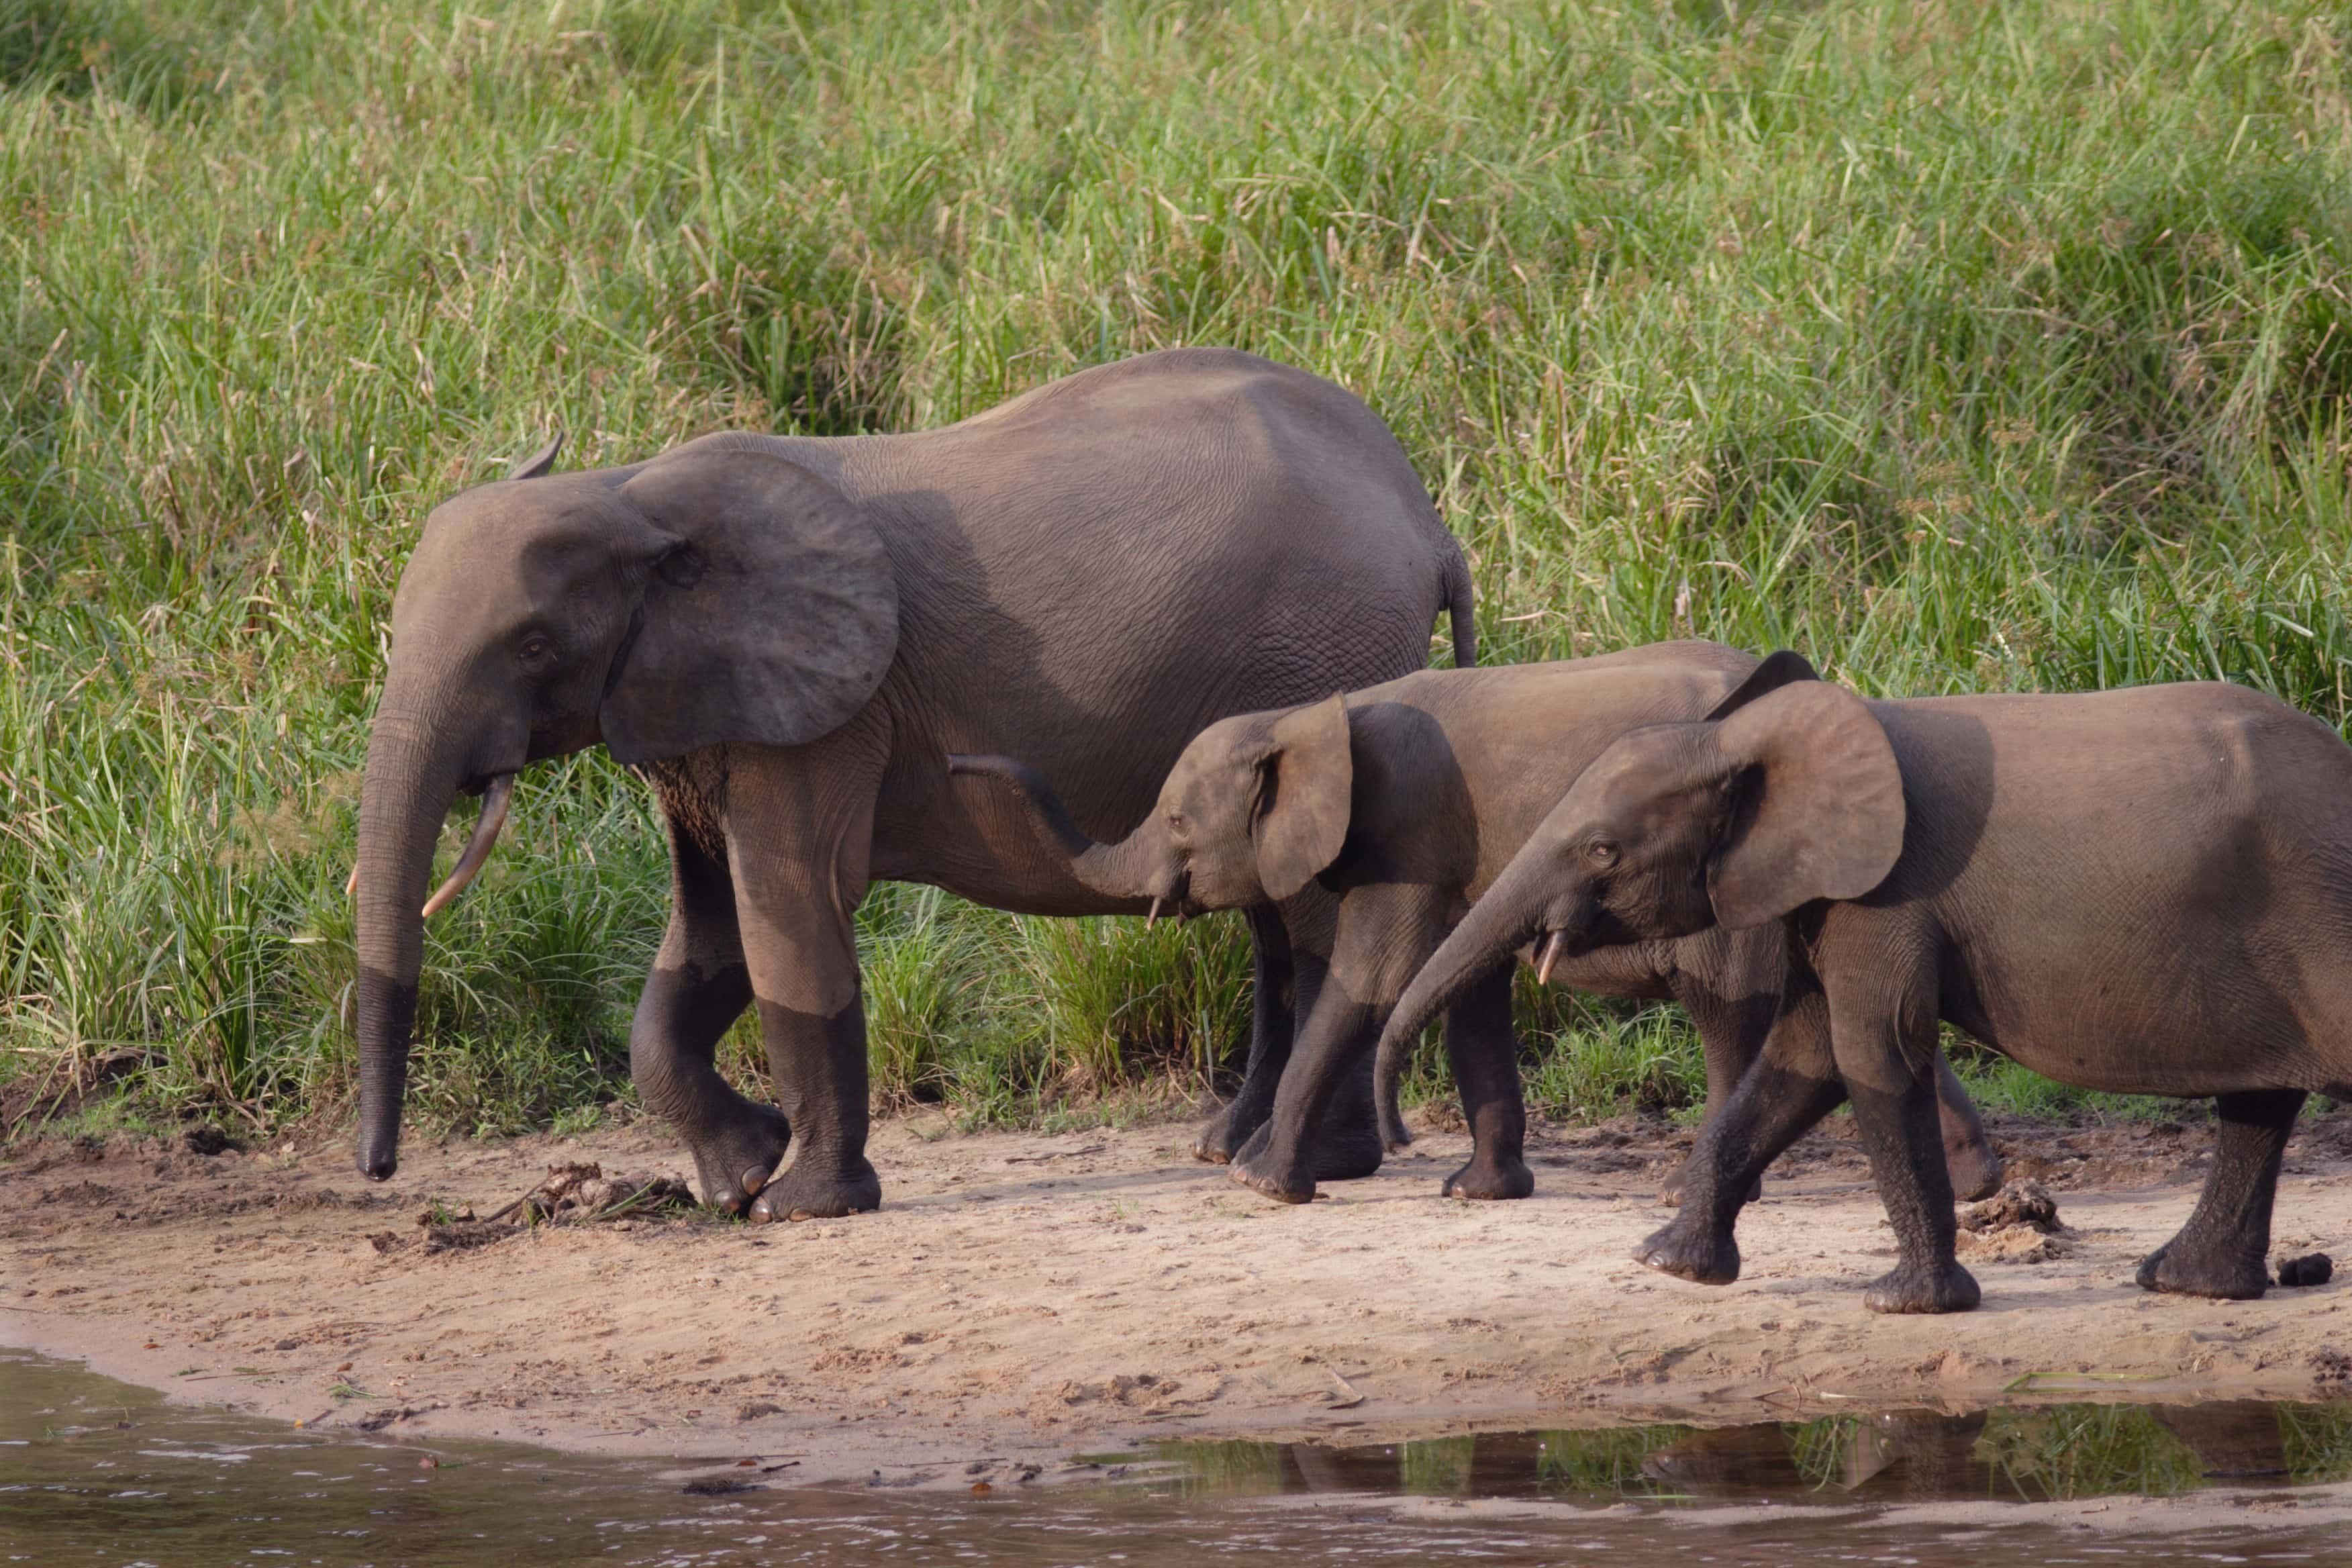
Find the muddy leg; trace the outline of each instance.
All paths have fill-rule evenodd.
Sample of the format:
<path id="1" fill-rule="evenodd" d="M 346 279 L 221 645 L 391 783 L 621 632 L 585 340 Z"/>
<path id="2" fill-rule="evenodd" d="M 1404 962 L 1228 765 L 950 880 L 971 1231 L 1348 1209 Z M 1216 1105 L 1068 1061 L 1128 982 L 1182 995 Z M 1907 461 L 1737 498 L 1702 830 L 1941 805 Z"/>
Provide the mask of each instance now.
<path id="1" fill-rule="evenodd" d="M 875 801 L 886 752 L 877 731 L 854 726 L 804 748 L 730 748 L 726 844 L 744 952 L 776 1092 L 794 1135 L 792 1163 L 770 1179 L 750 1208 L 752 1221 L 830 1217 L 875 1210 L 880 1203 L 879 1180 L 865 1154 L 869 1126 L 868 1063 L 854 916 L 867 889 Z"/>
<path id="2" fill-rule="evenodd" d="M 1496 1200 L 1524 1198 L 1534 1191 L 1533 1175 L 1524 1158 L 1526 1121 L 1512 1014 L 1513 963 L 1473 984 L 1446 1012 L 1445 1042 L 1475 1147 L 1470 1161 L 1445 1180 L 1443 1194 L 1465 1199 Z"/>
<path id="3" fill-rule="evenodd" d="M 673 817 L 667 825 L 673 857 L 673 909 L 667 931 L 635 1010 L 630 1038 L 632 1079 L 645 1104 L 676 1129 L 694 1160 L 703 1200 L 729 1212 L 740 1212 L 755 1197 L 786 1153 L 791 1131 L 782 1113 L 739 1095 L 718 1073 L 713 1061 L 717 1043 L 752 998 L 727 868 Z"/>
<path id="4" fill-rule="evenodd" d="M 1843 982 L 1831 999 L 1832 1048 L 1898 1248 L 1897 1266 L 1867 1287 L 1864 1305 L 1876 1313 L 1932 1314 L 1971 1310 L 1981 1300 L 1978 1283 L 1956 1260 L 1954 1204 L 1939 1131 L 1936 1082 L 1937 1020 L 1934 975 L 1880 971 Z"/>
<path id="5" fill-rule="evenodd" d="M 2227 1300 L 2249 1300 L 2263 1297 L 2271 1283 L 2267 1260 L 2275 1186 L 2286 1143 L 2305 1095 L 2300 1090 L 2266 1090 L 2217 1096 L 2221 1123 L 2213 1165 L 2194 1212 L 2181 1230 L 2139 1265 L 2136 1280 L 2145 1289 Z"/>
<path id="6" fill-rule="evenodd" d="M 1740 1258 L 1733 1235 L 1736 1219 L 1764 1168 L 1846 1098 L 1831 1050 L 1827 1003 L 1816 983 L 1792 980 L 1790 990 L 1758 1061 L 1706 1123 L 1687 1163 L 1683 1204 L 1675 1219 L 1648 1238 L 1634 1253 L 1637 1262 L 1699 1283 L 1727 1284 L 1739 1277 Z"/>
<path id="7" fill-rule="evenodd" d="M 1227 1164 L 1271 1114 L 1277 1085 L 1292 1049 L 1296 994 L 1295 964 L 1290 939 L 1276 908 L 1260 905 L 1245 910 L 1253 948 L 1252 1036 L 1244 1080 L 1234 1098 L 1202 1128 L 1192 1149 L 1196 1158 L 1208 1163 Z"/>
<path id="8" fill-rule="evenodd" d="M 1786 928 L 1775 923 L 1738 932 L 1713 931 L 1662 946 L 1669 993 L 1685 1006 L 1700 1036 L 1706 1079 L 1706 1109 L 1711 1118 L 1729 1102 L 1742 1077 L 1760 1055 L 1779 1012 L 1789 963 Z M 1689 1159 L 1668 1173 L 1660 1191 L 1661 1203 L 1672 1207 L 1681 1204 Z M 1744 1196 L 1750 1203 L 1760 1196 L 1760 1178 Z"/>
<path id="9" fill-rule="evenodd" d="M 1297 960 L 1299 1006 L 1295 1047 L 1278 1085 L 1273 1112 L 1228 1168 L 1233 1179 L 1278 1201 L 1297 1204 L 1313 1200 L 1327 1139 L 1322 1135 L 1328 1115 L 1350 1077 L 1361 1077 L 1379 1031 L 1380 1011 L 1348 994 L 1320 959 L 1301 952 Z M 1378 1166 L 1382 1152 L 1368 1122 L 1359 1168 L 1345 1174 L 1366 1175 Z"/>

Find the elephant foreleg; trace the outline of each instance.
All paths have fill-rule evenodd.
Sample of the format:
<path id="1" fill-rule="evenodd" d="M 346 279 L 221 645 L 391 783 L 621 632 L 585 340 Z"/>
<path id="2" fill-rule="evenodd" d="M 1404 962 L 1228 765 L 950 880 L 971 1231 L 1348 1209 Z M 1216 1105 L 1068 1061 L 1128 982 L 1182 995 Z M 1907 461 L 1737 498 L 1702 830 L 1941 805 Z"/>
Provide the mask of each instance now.
<path id="1" fill-rule="evenodd" d="M 757 1194 L 785 1153 L 790 1130 L 782 1114 L 739 1095 L 714 1068 L 715 1046 L 752 998 L 737 924 L 732 883 L 724 861 L 706 849 L 673 816 L 667 821 L 673 864 L 673 906 L 667 934 L 636 1006 L 630 1039 L 632 1078 L 643 1103 L 676 1128 L 695 1161 L 703 1200 L 737 1213 Z"/>
<path id="2" fill-rule="evenodd" d="M 1372 1052 L 1381 1016 L 1376 1009 L 1349 995 L 1319 956 L 1301 952 L 1297 957 L 1298 1025 L 1292 1058 L 1281 1076 L 1270 1116 L 1229 1167 L 1234 1179 L 1277 1201 L 1306 1204 L 1315 1196 L 1317 1180 L 1367 1176 L 1379 1167 L 1382 1152 L 1369 1115 Z M 1352 1146 L 1345 1139 L 1350 1132 L 1358 1135 Z"/>
<path id="3" fill-rule="evenodd" d="M 1253 948 L 1252 1036 L 1244 1080 L 1233 1099 L 1204 1126 L 1194 1145 L 1194 1157 L 1212 1163 L 1228 1163 L 1265 1122 L 1272 1110 L 1279 1079 L 1291 1054 L 1296 989 L 1295 962 L 1290 940 L 1277 908 L 1265 904 L 1245 910 Z"/>
<path id="4" fill-rule="evenodd" d="M 1738 1215 L 1769 1163 L 1846 1098 L 1832 1052 L 1827 1003 L 1817 984 L 1807 977 L 1792 982 L 1759 1058 L 1722 1105 L 1713 1107 L 1686 1164 L 1683 1201 L 1675 1219 L 1644 1241 L 1634 1255 L 1638 1262 L 1699 1283 L 1728 1283 L 1738 1279 L 1741 1261 L 1733 1234 Z"/>
<path id="5" fill-rule="evenodd" d="M 878 1208 L 880 1184 L 866 1155 L 869 1115 L 867 1056 L 854 916 L 866 893 L 882 749 L 849 731 L 814 744 L 788 750 L 737 748 L 729 782 L 727 846 L 745 958 L 776 1092 L 793 1132 L 793 1161 L 765 1184 L 750 1208 L 753 1221 L 830 1217 Z"/>
<path id="6" fill-rule="evenodd" d="M 1474 984 L 1447 1009 L 1444 1039 L 1474 1145 L 1470 1162 L 1445 1180 L 1442 1191 L 1446 1196 L 1485 1200 L 1517 1199 L 1533 1194 L 1533 1175 L 1525 1160 L 1526 1119 L 1512 1009 L 1512 988 L 1516 964 L 1504 964 L 1494 974 Z"/>

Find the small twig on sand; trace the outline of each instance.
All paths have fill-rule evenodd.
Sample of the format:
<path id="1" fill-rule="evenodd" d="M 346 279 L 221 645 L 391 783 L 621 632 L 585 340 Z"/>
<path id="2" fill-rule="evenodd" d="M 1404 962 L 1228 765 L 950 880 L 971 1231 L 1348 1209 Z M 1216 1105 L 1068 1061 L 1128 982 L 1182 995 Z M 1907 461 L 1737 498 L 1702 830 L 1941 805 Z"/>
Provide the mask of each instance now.
<path id="1" fill-rule="evenodd" d="M 1348 1397 L 1331 1402 L 1326 1408 L 1336 1410 L 1354 1408 L 1365 1403 L 1365 1395 L 1354 1388 L 1344 1376 L 1327 1363 L 1326 1370 Z"/>

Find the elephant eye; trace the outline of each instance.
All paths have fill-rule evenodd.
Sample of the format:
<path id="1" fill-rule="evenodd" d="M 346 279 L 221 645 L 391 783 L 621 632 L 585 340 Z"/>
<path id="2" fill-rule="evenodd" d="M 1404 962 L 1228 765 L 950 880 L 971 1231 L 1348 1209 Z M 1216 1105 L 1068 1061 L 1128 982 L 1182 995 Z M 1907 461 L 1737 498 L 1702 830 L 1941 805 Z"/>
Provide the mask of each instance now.
<path id="1" fill-rule="evenodd" d="M 520 661 L 529 664 L 535 664 L 542 661 L 553 652 L 551 641 L 544 635 L 534 633 L 526 637 L 518 648 L 517 655 Z"/>
<path id="2" fill-rule="evenodd" d="M 1587 855 L 1597 865 L 1605 866 L 1612 864 L 1618 857 L 1618 847 L 1607 840 L 1595 840 L 1587 847 Z"/>

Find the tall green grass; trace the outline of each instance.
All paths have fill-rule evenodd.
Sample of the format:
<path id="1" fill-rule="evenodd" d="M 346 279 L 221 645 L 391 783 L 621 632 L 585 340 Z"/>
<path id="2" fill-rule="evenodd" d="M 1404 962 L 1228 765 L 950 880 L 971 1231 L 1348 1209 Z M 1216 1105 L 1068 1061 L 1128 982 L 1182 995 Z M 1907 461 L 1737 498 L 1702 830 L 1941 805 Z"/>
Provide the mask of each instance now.
<path id="1" fill-rule="evenodd" d="M 568 0 L 466 8 L 432 0 L 0 0 L 0 1076 L 47 1081 L 126 1057 L 152 1106 L 206 1106 L 268 1124 L 337 1108 L 349 1092 L 349 919 L 339 891 L 392 584 L 427 507 L 562 425 L 575 462 L 629 459 L 718 426 L 841 433 L 947 421 L 1079 366 L 1167 343 L 1233 343 L 1304 364 L 1355 386 L 1396 427 L 1475 559 L 1489 658 L 1540 658 L 1687 633 L 1803 650 L 1869 691 L 2051 689 L 2221 675 L 2346 723 L 2352 433 L 2352 22 L 2333 4 L 2059 0 L 2031 9 L 1886 0 L 1597 8 L 1528 0 L 1320 5 L 984 0 L 947 8 L 708 0 Z M 1241 1027 L 1244 945 L 1230 918 L 1173 934 L 1017 921 L 914 890 L 885 890 L 865 919 L 880 1091 L 994 1118 L 1201 1077 Z M 624 1093 L 625 1019 L 665 907 L 660 857 L 642 790 L 599 756 L 530 774 L 493 875 L 432 932 L 416 1106 L 453 1127 L 528 1125 Z M 1543 1094 L 1580 1111 L 1689 1097 L 1693 1053 L 1668 1022 L 1546 1005 L 1528 1017 Z"/>

